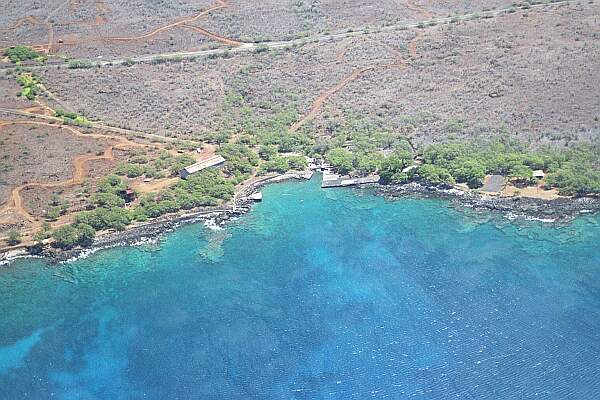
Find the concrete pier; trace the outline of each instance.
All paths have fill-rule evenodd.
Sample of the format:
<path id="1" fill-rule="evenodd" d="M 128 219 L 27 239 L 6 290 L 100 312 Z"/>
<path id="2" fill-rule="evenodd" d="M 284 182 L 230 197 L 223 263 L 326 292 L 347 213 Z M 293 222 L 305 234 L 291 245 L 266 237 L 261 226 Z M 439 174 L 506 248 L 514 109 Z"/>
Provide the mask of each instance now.
<path id="1" fill-rule="evenodd" d="M 381 177 L 377 175 L 373 175 L 365 177 L 356 178 L 352 178 L 348 176 L 339 175 L 327 170 L 323 172 L 323 179 L 321 187 L 323 188 L 352 186 L 364 184 L 374 183 L 378 183 Z"/>

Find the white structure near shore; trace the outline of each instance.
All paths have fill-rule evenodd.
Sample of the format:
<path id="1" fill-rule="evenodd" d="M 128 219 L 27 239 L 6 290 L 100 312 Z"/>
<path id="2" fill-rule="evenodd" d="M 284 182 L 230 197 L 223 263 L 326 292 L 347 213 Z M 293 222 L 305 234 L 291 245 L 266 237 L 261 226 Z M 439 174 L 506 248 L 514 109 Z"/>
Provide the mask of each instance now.
<path id="1" fill-rule="evenodd" d="M 263 200 L 262 192 L 257 192 L 248 196 L 248 199 L 255 202 L 259 202 Z"/>
<path id="2" fill-rule="evenodd" d="M 351 186 L 365 184 L 374 183 L 378 183 L 380 179 L 380 175 L 372 175 L 364 177 L 357 178 L 353 178 L 333 173 L 329 170 L 325 170 L 323 173 L 323 178 L 321 186 L 322 188 L 339 187 Z"/>
<path id="3" fill-rule="evenodd" d="M 183 179 L 187 179 L 191 175 L 201 171 L 207 168 L 219 166 L 225 163 L 225 159 L 221 155 L 216 155 L 191 165 L 184 168 L 180 171 L 180 177 Z"/>

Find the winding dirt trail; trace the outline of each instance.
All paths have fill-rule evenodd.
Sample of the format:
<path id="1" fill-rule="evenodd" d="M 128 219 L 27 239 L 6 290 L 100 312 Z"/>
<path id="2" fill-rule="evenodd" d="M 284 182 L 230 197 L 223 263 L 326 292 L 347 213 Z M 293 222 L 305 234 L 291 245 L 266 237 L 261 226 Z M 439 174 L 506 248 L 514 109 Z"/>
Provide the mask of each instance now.
<path id="1" fill-rule="evenodd" d="M 416 59 L 418 56 L 417 49 L 418 43 L 421 38 L 422 35 L 419 31 L 414 38 L 410 41 L 408 46 L 409 54 L 412 59 Z"/>
<path id="2" fill-rule="evenodd" d="M 406 63 L 400 52 L 396 49 L 388 45 L 381 42 L 377 42 L 388 48 L 395 55 L 396 59 L 394 62 L 385 64 L 376 64 L 354 70 L 353 72 L 345 77 L 335 85 L 318 96 L 314 101 L 308 113 L 306 114 L 296 122 L 290 126 L 289 131 L 293 133 L 315 117 L 329 98 L 344 88 L 350 83 L 361 77 L 368 72 L 373 71 L 378 71 L 393 68 L 399 68 L 401 69 L 406 67 Z M 418 36 L 409 43 L 409 47 L 411 56 L 416 55 L 416 40 Z"/>
<path id="3" fill-rule="evenodd" d="M 355 70 L 340 81 L 334 86 L 319 95 L 314 101 L 308 113 L 290 127 L 290 132 L 295 132 L 308 121 L 314 118 L 328 98 L 338 92 L 350 83 L 358 78 L 365 73 L 376 68 L 374 65 L 367 67 Z"/>
<path id="4" fill-rule="evenodd" d="M 194 31 L 212 39 L 228 45 L 235 46 L 240 46 L 246 43 L 232 39 L 224 37 L 206 30 L 200 27 L 195 26 L 186 24 L 181 27 Z"/>
<path id="5" fill-rule="evenodd" d="M 92 27 L 93 28 L 105 24 L 107 21 L 106 14 L 112 14 L 112 9 L 102 0 L 93 1 L 95 16 L 91 19 L 87 19 L 83 18 L 78 20 L 65 21 L 61 24 L 66 25 L 72 25 Z M 68 4 L 68 8 L 69 12 L 73 13 L 78 11 L 82 6 L 82 0 L 69 0 Z M 87 4 L 88 7 L 92 4 Z M 90 0 L 89 3 L 93 2 Z"/>
<path id="6" fill-rule="evenodd" d="M 29 46 L 32 49 L 41 53 L 50 54 L 53 47 L 54 37 L 54 29 L 53 24 L 47 21 L 41 22 L 34 16 L 28 16 L 23 18 L 19 19 L 12 25 L 6 28 L 1 28 L 0 32 L 8 32 L 17 29 L 26 23 L 28 23 L 33 26 L 46 25 L 48 32 L 48 38 L 47 43 L 43 44 L 36 44 Z"/>
<path id="7" fill-rule="evenodd" d="M 28 23 L 35 26 L 39 24 L 40 22 L 39 21 L 36 17 L 32 16 L 28 16 L 17 20 L 13 25 L 6 28 L 0 28 L 0 32 L 7 32 L 18 28 L 26 23 Z"/>
<path id="8" fill-rule="evenodd" d="M 217 0 L 215 5 L 191 17 L 186 17 L 164 26 L 153 30 L 147 33 L 140 35 L 136 36 L 124 37 L 109 37 L 102 39 L 109 41 L 132 41 L 146 39 L 154 36 L 163 32 L 168 31 L 175 28 L 193 23 L 203 16 L 208 14 L 212 12 L 229 6 L 224 0 Z"/>
<path id="9" fill-rule="evenodd" d="M 112 13 L 112 9 L 102 0 L 98 0 L 94 2 L 94 4 L 96 9 L 99 13 L 104 14 Z"/>
<path id="10" fill-rule="evenodd" d="M 397 49 L 384 42 L 373 40 L 378 44 L 382 45 L 392 52 L 396 60 L 392 63 L 384 64 L 379 63 L 369 66 L 357 69 L 345 77 L 335 85 L 319 95 L 314 101 L 309 111 L 289 128 L 290 133 L 296 132 L 297 130 L 315 117 L 328 99 L 341 90 L 349 84 L 370 71 L 378 71 L 391 68 L 398 68 L 402 69 L 406 67 L 405 56 Z M 425 17 L 430 18 L 434 14 L 414 3 L 414 0 L 406 0 L 405 5 L 413 11 L 417 12 Z M 422 33 L 419 33 L 409 42 L 408 46 L 409 56 L 414 60 L 417 56 L 417 49 L 418 41 Z M 343 60 L 348 50 L 345 46 L 337 57 L 338 62 Z"/>
<path id="11" fill-rule="evenodd" d="M 16 125 L 29 125 L 46 126 L 57 128 L 64 129 L 79 137 L 114 140 L 113 141 L 117 142 L 108 146 L 101 155 L 80 155 L 73 158 L 73 173 L 72 177 L 66 180 L 55 182 L 36 182 L 24 184 L 13 189 L 9 198 L 3 207 L 0 208 L 0 214 L 4 214 L 12 209 L 33 225 L 30 229 L 35 229 L 40 227 L 42 222 L 29 213 L 23 203 L 23 199 L 21 195 L 22 191 L 29 188 L 61 188 L 74 186 L 83 183 L 87 176 L 88 171 L 87 166 L 91 161 L 106 160 L 115 160 L 114 150 L 135 147 L 155 147 L 157 145 L 136 143 L 131 141 L 127 138 L 102 134 L 85 134 L 73 127 L 65 125 L 59 125 L 35 121 L 8 121 L 0 123 L 0 128 L 5 126 Z"/>
<path id="12" fill-rule="evenodd" d="M 434 14 L 420 6 L 420 5 L 416 4 L 414 0 L 405 0 L 404 4 L 405 4 L 406 7 L 412 11 L 413 11 L 426 18 L 432 18 Z"/>
<path id="13" fill-rule="evenodd" d="M 34 44 L 27 46 L 34 50 L 47 54 L 51 54 L 58 46 L 76 46 L 83 42 L 89 43 L 100 42 L 123 42 L 143 40 L 151 38 L 159 34 L 178 28 L 185 28 L 194 30 L 194 31 L 212 39 L 233 46 L 239 46 L 245 43 L 236 40 L 224 37 L 206 30 L 202 28 L 190 25 L 202 17 L 212 12 L 228 7 L 230 5 L 224 0 L 216 0 L 215 4 L 207 9 L 189 17 L 181 18 L 173 22 L 143 34 L 135 36 L 121 37 L 104 37 L 82 41 L 77 40 L 68 42 L 61 42 L 55 46 L 54 33 L 54 28 L 48 17 L 45 22 L 41 22 L 36 18 L 32 16 L 21 19 L 11 26 L 4 29 L 0 29 L 0 32 L 15 29 L 26 22 L 36 25 L 45 24 L 48 30 L 48 39 L 46 44 Z M 106 19 L 103 15 L 112 12 L 109 6 L 103 1 L 95 1 L 94 4 L 98 13 L 96 17 L 95 22 L 91 25 L 100 25 L 106 23 Z M 67 4 L 70 8 L 74 8 L 79 5 L 71 0 L 58 7 L 52 12 L 50 16 L 54 14 Z M 85 22 L 70 22 L 73 24 L 85 25 Z"/>

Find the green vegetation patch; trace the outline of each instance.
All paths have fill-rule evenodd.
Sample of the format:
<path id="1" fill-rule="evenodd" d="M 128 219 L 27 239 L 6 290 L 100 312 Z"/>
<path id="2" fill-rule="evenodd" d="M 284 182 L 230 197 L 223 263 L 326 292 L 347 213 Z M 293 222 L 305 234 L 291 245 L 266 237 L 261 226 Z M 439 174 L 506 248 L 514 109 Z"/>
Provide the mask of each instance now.
<path id="1" fill-rule="evenodd" d="M 96 66 L 96 64 L 90 61 L 86 60 L 71 60 L 68 64 L 67 68 L 72 69 L 87 69 L 92 68 Z"/>
<path id="2" fill-rule="evenodd" d="M 234 193 L 234 184 L 229 180 L 223 177 L 218 170 L 205 170 L 177 183 L 171 187 L 156 194 L 148 194 L 141 198 L 139 204 L 133 208 L 125 208 L 125 203 L 119 193 L 128 187 L 120 176 L 112 175 L 107 177 L 100 181 L 96 192 L 92 197 L 92 205 L 93 209 L 76 214 L 74 223 L 54 230 L 51 234 L 57 247 L 67 249 L 77 246 L 86 246 L 92 243 L 96 231 L 105 230 L 123 230 L 134 221 L 142 221 L 180 210 L 204 206 L 216 206 L 231 199 Z M 43 236 L 48 237 L 50 234 L 46 232 Z"/>
<path id="3" fill-rule="evenodd" d="M 464 183 L 473 188 L 481 187 L 485 175 L 496 174 L 504 176 L 518 183 L 527 184 L 537 183 L 532 171 L 541 170 L 547 174 L 544 185 L 548 188 L 557 188 L 562 195 L 586 196 L 600 194 L 600 144 L 596 142 L 580 142 L 568 148 L 562 149 L 547 147 L 531 149 L 523 143 L 515 140 L 498 139 L 490 142 L 454 142 L 430 145 L 414 155 L 406 151 L 398 150 L 382 159 L 371 158 L 384 183 L 402 183 L 412 180 L 422 180 L 434 184 L 443 184 Z M 329 151 L 326 155 L 327 161 L 342 172 L 357 171 L 357 154 L 338 148 Z M 420 164 L 413 161 L 414 156 L 420 155 Z"/>
<path id="4" fill-rule="evenodd" d="M 55 112 L 55 117 L 62 118 L 65 124 L 87 127 L 91 126 L 91 122 L 84 116 L 79 115 L 73 112 L 69 112 L 58 108 Z"/>
<path id="5" fill-rule="evenodd" d="M 52 237 L 55 241 L 56 246 L 63 249 L 70 249 L 76 246 L 88 246 L 92 244 L 95 233 L 94 227 L 84 224 L 73 224 L 60 227 L 53 231 Z"/>
<path id="6" fill-rule="evenodd" d="M 178 174 L 181 169 L 196 162 L 194 158 L 187 154 L 183 154 L 175 156 L 169 152 L 162 150 L 157 157 L 148 157 L 147 155 L 140 153 L 134 155 L 127 160 L 127 162 L 122 162 L 118 164 L 114 172 L 117 175 L 132 178 L 143 176 L 147 178 L 163 178 L 167 176 L 174 176 Z"/>
<path id="7" fill-rule="evenodd" d="M 290 170 L 301 171 L 305 170 L 307 166 L 307 162 L 305 156 L 281 156 L 277 155 L 260 165 L 259 174 L 262 174 L 270 172 L 284 173 L 290 171 Z"/>
<path id="8" fill-rule="evenodd" d="M 235 183 L 239 183 L 245 180 L 254 172 L 254 168 L 259 165 L 259 158 L 255 151 L 248 146 L 240 143 L 232 144 L 227 143 L 219 146 L 217 153 L 225 158 L 226 161 L 224 167 L 225 172 L 234 177 Z"/>
<path id="9" fill-rule="evenodd" d="M 33 74 L 29 73 L 21 73 L 17 78 L 17 82 L 22 88 L 17 94 L 17 96 L 26 98 L 30 100 L 34 100 L 40 91 L 40 81 L 38 77 Z"/>
<path id="10" fill-rule="evenodd" d="M 18 231 L 14 230 L 10 230 L 8 233 L 8 239 L 7 241 L 9 245 L 16 245 L 20 243 L 21 243 L 22 239 L 21 235 Z"/>
<path id="11" fill-rule="evenodd" d="M 19 65 L 23 62 L 28 60 L 32 60 L 40 62 L 43 62 L 47 59 L 43 55 L 35 51 L 28 47 L 19 45 L 19 46 L 10 47 L 4 51 L 4 56 L 8 57 L 11 62 Z"/>

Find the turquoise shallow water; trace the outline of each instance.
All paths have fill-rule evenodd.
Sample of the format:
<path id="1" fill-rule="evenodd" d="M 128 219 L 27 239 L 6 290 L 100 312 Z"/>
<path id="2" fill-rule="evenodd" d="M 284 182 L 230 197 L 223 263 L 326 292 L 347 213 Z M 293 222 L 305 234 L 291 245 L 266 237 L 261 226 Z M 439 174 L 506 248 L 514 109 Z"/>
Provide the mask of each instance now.
<path id="1" fill-rule="evenodd" d="M 22 260 L 0 270 L 0 399 L 361 399 L 368 398 L 415 399 L 600 399 L 600 229 L 598 217 L 588 217 L 561 229 L 534 223 L 516 225 L 501 219 L 484 220 L 460 214 L 438 200 L 401 200 L 392 202 L 361 192 L 346 190 L 321 190 L 316 181 L 275 185 L 264 189 L 265 201 L 223 231 L 211 231 L 198 224 L 183 227 L 165 236 L 158 244 L 101 251 L 88 258 L 59 266 L 48 266 L 40 260 Z"/>

